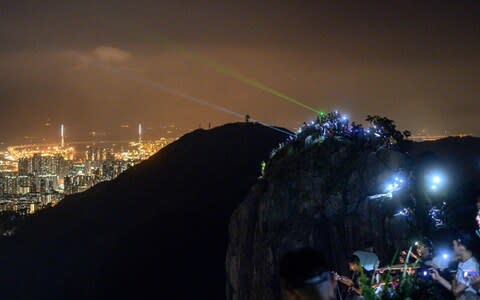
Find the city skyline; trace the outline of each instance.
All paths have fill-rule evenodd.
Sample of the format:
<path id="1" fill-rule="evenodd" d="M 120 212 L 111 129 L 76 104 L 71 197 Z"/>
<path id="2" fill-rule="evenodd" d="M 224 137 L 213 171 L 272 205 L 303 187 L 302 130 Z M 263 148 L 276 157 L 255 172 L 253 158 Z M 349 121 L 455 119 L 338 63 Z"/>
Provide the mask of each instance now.
<path id="1" fill-rule="evenodd" d="M 64 196 L 82 192 L 101 182 L 112 180 L 129 168 L 149 158 L 175 139 L 171 138 L 161 138 L 156 140 L 144 139 L 141 122 L 138 126 L 137 138 L 129 141 L 97 141 L 93 139 L 88 141 L 69 141 L 65 139 L 66 130 L 64 124 L 60 125 L 57 143 L 49 144 L 45 143 L 16 145 L 8 145 L 7 151 L 0 150 L 0 214 L 11 213 L 24 216 L 55 205 L 62 201 Z M 3 232 L 2 235 L 8 235 L 13 233 Z"/>
<path id="2" fill-rule="evenodd" d="M 39 3 L 32 1 L 2 2 L 0 13 L 0 76 L 2 81 L 0 131 L 0 141 L 10 141 L 27 135 L 54 137 L 46 123 L 65 124 L 71 134 L 81 136 L 93 131 L 101 131 L 113 136 L 129 137 L 133 128 L 122 128 L 121 124 L 145 124 L 145 134 L 154 134 L 166 124 L 173 124 L 186 130 L 244 120 L 243 118 L 190 101 L 166 90 L 174 90 L 192 98 L 199 98 L 240 115 L 248 115 L 263 122 L 291 129 L 315 117 L 314 113 L 258 87 L 257 82 L 315 109 L 326 111 L 338 109 L 349 113 L 353 120 L 363 120 L 367 114 L 384 115 L 396 121 L 400 128 L 417 132 L 425 128 L 436 134 L 447 132 L 480 135 L 477 119 L 479 108 L 480 77 L 479 2 L 461 1 L 453 3 L 423 2 L 398 2 L 387 4 L 382 1 L 332 3 L 278 1 L 259 4 L 249 0 L 227 5 L 222 1 L 213 1 L 207 5 L 191 1 L 177 3 L 138 1 L 132 4 L 118 2 L 115 7 L 91 1 L 68 3 L 49 0 Z M 215 62 L 256 83 L 247 84 L 238 77 L 219 72 Z"/>

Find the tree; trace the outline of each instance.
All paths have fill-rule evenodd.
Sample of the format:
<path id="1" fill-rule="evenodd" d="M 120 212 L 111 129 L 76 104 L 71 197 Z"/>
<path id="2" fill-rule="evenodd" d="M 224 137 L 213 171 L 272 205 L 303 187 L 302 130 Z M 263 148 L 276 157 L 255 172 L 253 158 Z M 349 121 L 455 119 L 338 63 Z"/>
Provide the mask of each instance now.
<path id="1" fill-rule="evenodd" d="M 405 139 L 411 136 L 411 132 L 406 130 L 403 133 L 396 129 L 396 125 L 394 121 L 390 119 L 376 115 L 367 115 L 366 121 L 370 122 L 373 127 L 373 131 L 378 134 L 388 139 L 393 139 L 396 143 L 400 143 Z"/>

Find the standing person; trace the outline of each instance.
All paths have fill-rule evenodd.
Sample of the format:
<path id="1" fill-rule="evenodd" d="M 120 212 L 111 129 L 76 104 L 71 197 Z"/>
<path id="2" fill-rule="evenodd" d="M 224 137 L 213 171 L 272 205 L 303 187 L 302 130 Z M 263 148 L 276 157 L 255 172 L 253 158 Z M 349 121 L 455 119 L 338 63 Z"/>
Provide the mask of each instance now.
<path id="1" fill-rule="evenodd" d="M 415 250 L 417 257 L 415 263 L 419 268 L 416 273 L 415 281 L 418 287 L 412 294 L 412 299 L 437 299 L 435 300 L 452 299 L 451 294 L 442 287 L 435 281 L 431 277 L 427 269 L 430 268 L 434 268 L 437 270 L 442 270 L 448 267 L 449 259 L 444 257 L 441 254 L 436 256 L 433 244 L 428 238 L 424 237 L 418 243 Z"/>
<path id="2" fill-rule="evenodd" d="M 422 266 L 435 267 L 436 269 L 436 267 L 433 262 L 434 258 L 434 251 L 433 244 L 428 238 L 424 237 L 416 246 L 416 253 L 418 257 L 417 261 L 416 263 Z"/>
<path id="3" fill-rule="evenodd" d="M 311 248 L 303 248 L 289 252 L 282 257 L 280 261 L 280 274 L 282 294 L 282 299 L 287 300 L 331 300 L 336 299 L 335 294 L 337 285 L 335 280 L 331 273 L 324 266 L 322 256 L 320 252 Z"/>
<path id="4" fill-rule="evenodd" d="M 477 214 L 476 217 L 477 227 L 478 227 L 476 231 L 475 232 L 478 238 L 479 236 L 480 238 L 480 191 L 478 194 L 477 192 L 476 201 Z"/>
<path id="5" fill-rule="evenodd" d="M 451 282 L 442 277 L 436 269 L 430 269 L 432 273 L 432 278 L 440 283 L 444 287 L 449 290 L 460 300 L 476 300 L 480 299 L 477 294 L 477 291 L 471 286 L 471 279 L 479 273 L 479 265 L 472 252 L 474 248 L 475 238 L 469 232 L 461 232 L 452 242 L 455 255 L 459 260 L 459 262 L 456 274 L 455 279 Z"/>
<path id="6" fill-rule="evenodd" d="M 449 264 L 453 261 L 454 257 L 447 253 L 436 253 L 432 241 L 425 237 L 423 239 L 416 243 L 416 247 L 415 251 L 416 253 L 415 257 L 416 259 L 415 263 L 421 267 L 431 267 L 442 271 L 447 268 L 448 268 Z"/>

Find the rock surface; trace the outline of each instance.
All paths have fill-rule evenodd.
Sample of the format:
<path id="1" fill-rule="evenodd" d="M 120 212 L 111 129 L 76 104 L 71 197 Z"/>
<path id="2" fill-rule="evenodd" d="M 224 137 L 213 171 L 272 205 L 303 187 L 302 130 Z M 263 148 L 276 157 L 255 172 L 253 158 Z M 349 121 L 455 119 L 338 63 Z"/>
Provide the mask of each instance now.
<path id="1" fill-rule="evenodd" d="M 322 250 L 329 267 L 340 272 L 346 272 L 346 259 L 353 251 L 361 249 L 365 240 L 374 240 L 379 255 L 384 262 L 392 247 L 392 242 L 401 241 L 402 237 L 389 230 L 392 226 L 388 221 L 385 208 L 381 201 L 368 200 L 367 196 L 383 192 L 379 188 L 392 173 L 406 166 L 409 160 L 406 155 L 396 151 L 380 148 L 376 145 L 360 141 L 342 140 L 336 138 L 323 141 L 306 141 L 306 145 L 298 147 L 298 142 L 288 145 L 274 156 L 268 164 L 264 178 L 253 187 L 249 195 L 232 216 L 230 226 L 230 243 L 227 255 L 227 299 L 233 300 L 260 299 L 279 299 L 279 282 L 277 266 L 279 258 L 287 251 L 302 246 L 309 246 Z"/>
<path id="2" fill-rule="evenodd" d="M 449 247 L 449 234 L 456 229 L 474 230 L 476 226 L 474 219 L 476 214 L 474 199 L 480 189 L 480 139 L 471 137 L 453 138 L 421 143 L 407 142 L 402 146 L 402 153 L 380 147 L 369 141 L 352 141 L 339 138 L 331 139 L 315 138 L 315 133 L 309 132 L 280 149 L 275 150 L 273 158 L 268 162 L 264 178 L 256 183 L 245 200 L 237 209 L 231 218 L 229 230 L 230 238 L 226 261 L 227 277 L 227 300 L 279 299 L 278 259 L 287 251 L 301 246 L 310 246 L 323 251 L 327 267 L 346 275 L 346 259 L 354 251 L 362 248 L 365 240 L 373 240 L 383 266 L 389 264 L 396 250 L 408 248 L 408 237 L 414 229 L 417 234 L 425 234 L 429 220 L 426 215 L 424 186 L 425 176 L 432 170 L 442 170 L 447 181 L 442 192 L 429 198 L 435 202 L 447 201 L 448 228 L 428 234 L 437 246 Z M 389 176 L 400 169 L 412 172 L 413 176 L 408 189 L 416 198 L 417 223 L 413 226 L 408 226 L 405 218 L 393 218 L 393 213 L 404 206 L 409 197 L 409 192 L 399 192 L 392 201 L 378 201 L 366 200 L 368 196 L 384 192 L 385 183 Z M 419 212 L 424 211 L 422 218 Z"/>

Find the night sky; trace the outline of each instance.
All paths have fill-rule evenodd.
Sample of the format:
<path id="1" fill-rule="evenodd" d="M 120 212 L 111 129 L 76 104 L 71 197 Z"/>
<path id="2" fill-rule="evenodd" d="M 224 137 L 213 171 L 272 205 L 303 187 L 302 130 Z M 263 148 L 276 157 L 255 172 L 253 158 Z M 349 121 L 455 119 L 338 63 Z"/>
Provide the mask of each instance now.
<path id="1" fill-rule="evenodd" d="M 218 125 L 239 119 L 166 93 L 152 85 L 139 82 L 138 77 L 200 98 L 267 123 L 293 128 L 303 121 L 314 118 L 313 113 L 216 71 L 178 50 L 178 44 L 189 52 L 225 65 L 249 78 L 254 79 L 310 106 L 326 111 L 337 109 L 347 112 L 354 119 L 363 119 L 366 114 L 381 114 L 396 120 L 400 128 L 416 131 L 427 127 L 431 133 L 450 133 L 465 132 L 480 135 L 480 1 L 330 1 L 207 1 L 87 1 L 38 1 L 2 0 L 0 7 L 0 141 L 12 141 L 26 135 L 55 137 L 60 123 L 65 123 L 69 137 L 74 139 L 86 136 L 90 130 L 105 131 L 111 137 L 127 137 L 135 134 L 135 128 L 120 128 L 121 123 L 132 126 L 139 122 L 150 128 L 149 134 L 155 137 L 164 125 L 175 124 L 185 129 Z"/>

